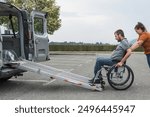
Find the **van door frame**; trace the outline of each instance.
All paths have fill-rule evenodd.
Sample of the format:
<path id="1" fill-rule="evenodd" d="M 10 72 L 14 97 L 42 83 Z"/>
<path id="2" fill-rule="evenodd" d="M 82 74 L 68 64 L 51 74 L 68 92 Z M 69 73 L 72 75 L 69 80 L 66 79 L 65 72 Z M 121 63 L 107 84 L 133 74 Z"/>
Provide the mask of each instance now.
<path id="1" fill-rule="evenodd" d="M 3 49 L 2 44 L 3 40 L 1 32 L 1 26 L 0 28 L 0 69 L 3 65 Z"/>

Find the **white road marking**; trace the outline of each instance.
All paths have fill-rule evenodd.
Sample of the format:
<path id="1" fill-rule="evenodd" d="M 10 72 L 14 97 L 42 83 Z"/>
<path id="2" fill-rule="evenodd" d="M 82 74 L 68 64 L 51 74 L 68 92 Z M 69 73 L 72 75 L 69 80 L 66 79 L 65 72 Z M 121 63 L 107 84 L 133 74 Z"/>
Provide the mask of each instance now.
<path id="1" fill-rule="evenodd" d="M 51 80 L 46 82 L 46 83 L 43 84 L 43 86 L 46 86 L 54 82 L 56 79 L 51 79 Z"/>

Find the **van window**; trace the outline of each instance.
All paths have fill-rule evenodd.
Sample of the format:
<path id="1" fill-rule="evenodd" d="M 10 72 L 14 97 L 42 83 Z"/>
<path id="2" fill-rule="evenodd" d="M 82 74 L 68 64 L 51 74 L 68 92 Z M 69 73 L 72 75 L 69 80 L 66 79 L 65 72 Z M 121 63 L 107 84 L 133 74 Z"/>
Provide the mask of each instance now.
<path id="1" fill-rule="evenodd" d="M 35 34 L 42 35 L 44 34 L 44 28 L 43 23 L 43 19 L 38 17 L 34 17 L 34 28 Z"/>
<path id="2" fill-rule="evenodd" d="M 16 35 L 19 31 L 18 24 L 18 18 L 15 16 L 0 16 L 0 22 L 1 30 L 1 34 L 6 35 L 13 35 L 13 30 Z"/>

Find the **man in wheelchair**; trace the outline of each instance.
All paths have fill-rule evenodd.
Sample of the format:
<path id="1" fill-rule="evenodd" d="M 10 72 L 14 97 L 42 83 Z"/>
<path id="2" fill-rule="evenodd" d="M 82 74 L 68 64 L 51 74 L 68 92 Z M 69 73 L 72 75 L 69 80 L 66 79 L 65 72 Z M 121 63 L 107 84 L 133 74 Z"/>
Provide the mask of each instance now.
<path id="1" fill-rule="evenodd" d="M 126 52 L 126 50 L 130 47 L 130 43 L 129 45 L 127 38 L 126 40 L 123 30 L 119 29 L 118 30 L 114 32 L 115 38 L 119 43 L 115 50 L 112 52 L 111 56 L 106 58 L 107 57 L 103 58 L 105 57 L 98 57 L 96 60 L 95 66 L 94 69 L 94 77 L 90 80 L 89 81 L 90 84 L 93 85 L 98 84 L 102 85 L 102 75 L 100 69 L 103 68 L 101 67 L 105 65 L 109 66 L 113 66 L 113 65 L 118 63 L 124 56 Z M 99 70 L 100 72 L 99 74 L 98 72 Z M 96 74 L 98 73 L 98 75 Z"/>

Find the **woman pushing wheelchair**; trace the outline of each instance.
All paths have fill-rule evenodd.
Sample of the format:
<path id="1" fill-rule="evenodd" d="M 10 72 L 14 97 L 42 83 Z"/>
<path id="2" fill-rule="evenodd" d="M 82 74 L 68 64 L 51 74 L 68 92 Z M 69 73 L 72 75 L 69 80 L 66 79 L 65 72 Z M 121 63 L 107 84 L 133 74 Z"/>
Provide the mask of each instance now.
<path id="1" fill-rule="evenodd" d="M 131 54 L 134 50 L 141 46 L 144 48 L 144 52 L 147 58 L 147 61 L 150 69 L 150 34 L 142 23 L 138 22 L 139 23 L 135 26 L 135 30 L 139 36 L 139 37 L 135 43 L 130 47 L 130 45 L 124 35 L 124 32 L 120 29 L 118 30 L 114 33 L 116 41 L 120 42 L 117 47 L 113 52 L 110 58 L 103 58 L 101 57 L 97 58 L 94 70 L 94 78 L 90 80 L 89 79 L 89 83 L 93 85 L 100 84 L 102 88 L 103 86 L 103 80 L 101 72 L 101 69 L 104 65 L 113 66 L 108 72 L 107 76 L 109 84 L 114 88 L 120 90 L 124 90 L 128 88 L 132 85 L 134 79 L 134 75 L 132 70 L 129 66 L 125 65 L 124 65 L 126 61 Z M 119 71 L 114 69 L 118 69 L 123 66 L 123 70 L 121 71 L 120 72 L 118 76 L 118 73 L 116 73 Z M 127 71 L 127 75 L 125 79 L 126 80 L 122 80 L 124 79 L 122 74 L 126 73 L 124 72 Z M 117 80 L 118 78 L 120 82 L 116 82 Z M 115 74 L 115 76 L 112 75 Z M 116 80 L 113 80 L 114 79 Z"/>

